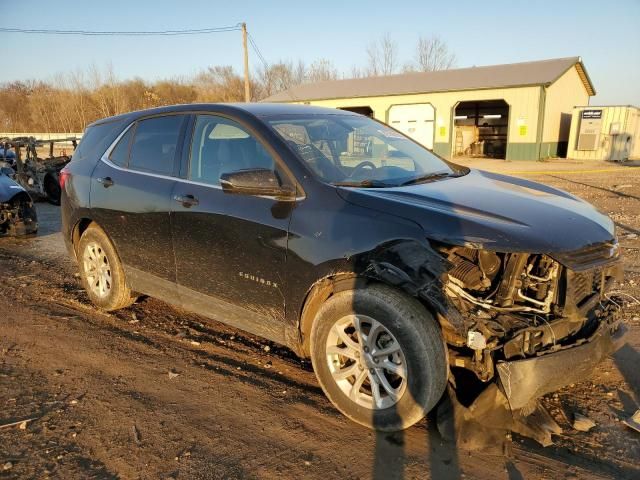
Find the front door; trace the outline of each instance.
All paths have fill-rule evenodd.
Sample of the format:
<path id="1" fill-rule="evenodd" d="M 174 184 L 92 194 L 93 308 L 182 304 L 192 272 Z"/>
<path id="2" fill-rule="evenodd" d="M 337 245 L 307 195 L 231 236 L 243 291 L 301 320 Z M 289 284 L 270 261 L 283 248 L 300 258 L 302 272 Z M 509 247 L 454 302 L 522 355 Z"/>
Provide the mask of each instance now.
<path id="1" fill-rule="evenodd" d="M 221 174 L 249 168 L 267 168 L 279 171 L 276 161 L 259 140 L 240 124 L 227 118 L 208 114 L 196 115 L 192 134 L 187 180 L 177 182 L 172 197 L 172 227 L 179 291 L 185 306 L 216 319 L 281 343 L 285 343 L 284 300 L 288 225 L 294 202 L 284 203 L 272 198 L 247 195 L 236 195 L 223 192 L 219 180 Z"/>

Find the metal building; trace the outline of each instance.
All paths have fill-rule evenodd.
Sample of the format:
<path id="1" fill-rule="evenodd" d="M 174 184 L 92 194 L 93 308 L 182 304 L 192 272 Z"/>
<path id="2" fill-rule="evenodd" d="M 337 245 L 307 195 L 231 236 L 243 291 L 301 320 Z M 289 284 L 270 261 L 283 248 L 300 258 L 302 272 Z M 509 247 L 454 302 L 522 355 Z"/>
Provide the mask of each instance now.
<path id="1" fill-rule="evenodd" d="M 574 159 L 623 161 L 631 159 L 640 159 L 640 108 L 632 106 L 580 106 L 573 109 L 569 143 L 568 157 Z"/>
<path id="2" fill-rule="evenodd" d="M 339 80 L 300 85 L 267 98 L 267 102 L 302 103 L 343 109 L 373 116 L 404 132 L 445 158 L 451 159 L 457 156 L 480 156 L 518 160 L 533 160 L 566 155 L 573 107 L 588 104 L 595 91 L 580 57 L 571 57 L 522 63 L 477 67 L 431 72 L 408 73 L 389 76 Z"/>

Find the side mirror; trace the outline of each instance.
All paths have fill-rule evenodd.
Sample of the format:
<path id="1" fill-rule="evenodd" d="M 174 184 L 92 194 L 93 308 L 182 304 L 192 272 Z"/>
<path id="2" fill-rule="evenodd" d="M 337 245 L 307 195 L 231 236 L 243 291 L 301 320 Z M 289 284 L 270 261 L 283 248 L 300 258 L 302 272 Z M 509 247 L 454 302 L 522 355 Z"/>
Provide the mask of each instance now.
<path id="1" fill-rule="evenodd" d="M 291 200 L 295 199 L 295 191 L 292 187 L 282 186 L 279 178 L 275 171 L 268 169 L 256 168 L 254 169 L 247 169 L 224 173 L 220 177 L 220 183 L 224 192 L 228 193 L 258 196 L 266 196 L 275 197 L 280 200 Z"/>

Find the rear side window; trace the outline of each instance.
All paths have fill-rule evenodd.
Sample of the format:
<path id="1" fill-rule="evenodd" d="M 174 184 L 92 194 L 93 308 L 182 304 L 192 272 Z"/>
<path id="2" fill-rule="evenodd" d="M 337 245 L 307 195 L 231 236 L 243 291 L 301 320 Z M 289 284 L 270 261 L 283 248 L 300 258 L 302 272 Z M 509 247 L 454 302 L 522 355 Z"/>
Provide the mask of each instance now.
<path id="1" fill-rule="evenodd" d="M 171 115 L 162 117 L 156 117 L 139 121 L 136 127 L 134 136 L 131 146 L 128 167 L 131 169 L 164 175 L 172 175 L 174 170 L 176 151 L 181 128 L 185 119 L 185 115 Z"/>
<path id="2" fill-rule="evenodd" d="M 92 157 L 98 157 L 102 156 L 108 147 L 122 130 L 123 126 L 121 121 L 115 121 L 91 126 L 86 129 L 80 142 L 73 154 L 73 160 L 81 160 Z"/>
<path id="3" fill-rule="evenodd" d="M 124 134 L 110 154 L 109 159 L 112 163 L 122 167 L 126 166 L 128 162 L 131 141 L 135 128 L 132 127 L 128 129 L 126 133 Z"/>

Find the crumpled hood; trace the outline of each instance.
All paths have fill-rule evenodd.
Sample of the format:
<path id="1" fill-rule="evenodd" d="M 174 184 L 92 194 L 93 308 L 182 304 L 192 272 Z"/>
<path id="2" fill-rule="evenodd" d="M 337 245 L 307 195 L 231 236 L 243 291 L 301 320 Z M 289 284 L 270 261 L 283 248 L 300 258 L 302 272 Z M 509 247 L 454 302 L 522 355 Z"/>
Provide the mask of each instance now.
<path id="1" fill-rule="evenodd" d="M 0 202 L 6 202 L 12 199 L 17 193 L 22 192 L 26 191 L 12 179 L 3 173 L 0 173 Z"/>
<path id="2" fill-rule="evenodd" d="M 508 252 L 547 253 L 573 251 L 592 244 L 612 240 L 614 233 L 614 224 L 607 216 L 599 212 L 590 204 L 566 192 L 527 180 L 472 169 L 467 175 L 455 178 L 448 178 L 428 183 L 402 187 L 375 189 L 339 188 L 339 193 L 345 200 L 360 206 L 403 217 L 419 224 L 424 230 L 427 238 L 457 245 L 470 244 L 497 251 Z"/>

